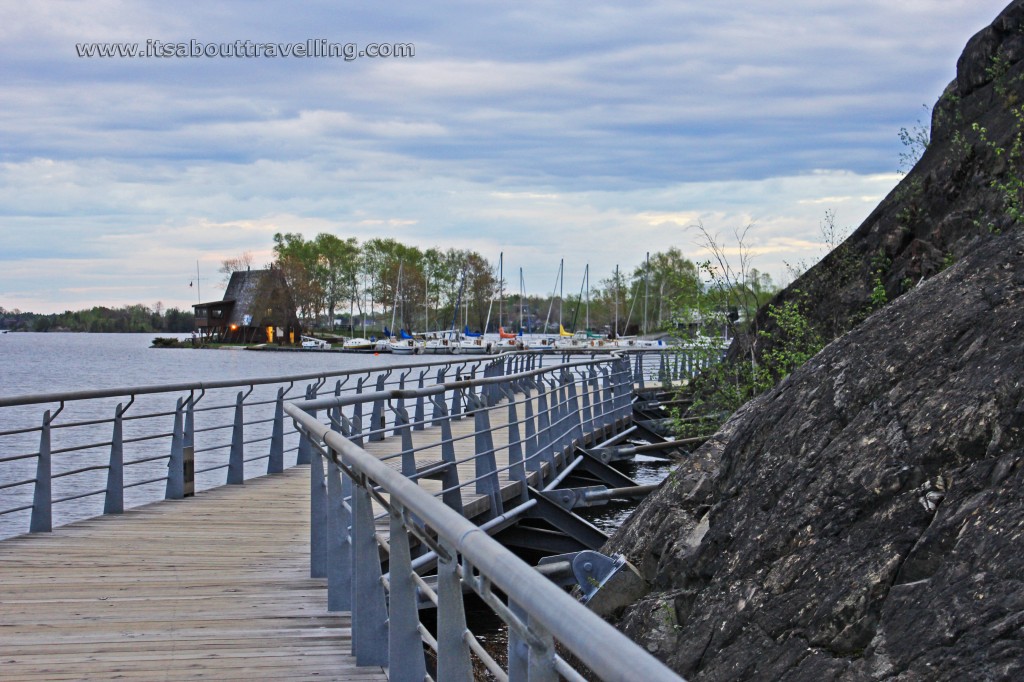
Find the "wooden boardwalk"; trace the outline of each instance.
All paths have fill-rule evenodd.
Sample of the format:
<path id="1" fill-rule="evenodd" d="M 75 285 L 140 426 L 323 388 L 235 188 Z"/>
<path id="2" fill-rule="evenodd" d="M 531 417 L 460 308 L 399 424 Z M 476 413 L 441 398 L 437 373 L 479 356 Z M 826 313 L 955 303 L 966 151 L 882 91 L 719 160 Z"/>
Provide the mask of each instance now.
<path id="1" fill-rule="evenodd" d="M 0 680 L 177 680 L 194 679 L 217 680 L 386 680 L 381 668 L 356 668 L 350 650 L 350 616 L 327 613 L 325 580 L 309 579 L 309 467 L 297 467 L 275 476 L 249 480 L 242 486 L 224 486 L 181 501 L 158 502 L 115 516 L 100 517 L 58 528 L 51 534 L 26 535 L 0 542 Z"/>
<path id="2" fill-rule="evenodd" d="M 0 680 L 61 680 L 106 679 L 163 680 L 201 679 L 212 680 L 254 679 L 385 680 L 382 668 L 357 668 L 350 654 L 350 615 L 327 612 L 326 580 L 309 578 L 309 466 L 300 466 L 277 475 L 247 480 L 243 486 L 223 486 L 184 500 L 156 502 L 116 516 L 103 516 L 61 527 L 49 534 L 24 535 L 0 542 Z M 461 482 L 475 477 L 473 416 L 451 422 Z M 508 466 L 507 404 L 490 412 L 497 468 Z M 381 458 L 401 452 L 401 439 L 388 433 L 386 440 L 364 444 L 368 451 Z M 434 427 L 412 432 L 415 447 L 439 443 L 442 429 Z M 488 498 L 472 493 L 472 483 L 462 497 L 470 515 L 486 510 Z M 499 475 L 504 500 L 520 495 L 518 486 L 504 470 Z M 439 445 L 417 453 L 417 466 L 442 459 Z M 432 492 L 440 489 L 440 481 L 424 480 L 421 485 Z M 401 458 L 389 460 L 399 468 Z"/>

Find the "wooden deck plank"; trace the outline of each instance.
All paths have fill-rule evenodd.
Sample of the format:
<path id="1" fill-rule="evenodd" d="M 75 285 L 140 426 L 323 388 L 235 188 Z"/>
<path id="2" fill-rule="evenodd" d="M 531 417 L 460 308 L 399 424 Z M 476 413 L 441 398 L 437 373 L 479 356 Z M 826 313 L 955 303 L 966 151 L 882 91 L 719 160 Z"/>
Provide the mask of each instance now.
<path id="1" fill-rule="evenodd" d="M 308 467 L 296 467 L 281 475 L 248 480 L 243 486 L 227 486 L 204 492 L 189 500 L 153 503 L 118 516 L 100 517 L 58 528 L 53 533 L 20 536 L 0 543 L 0 676 L 5 680 L 127 679 L 144 680 L 209 679 L 293 679 L 386 680 L 381 668 L 356 668 L 350 652 L 350 617 L 327 612 L 325 581 L 309 578 L 309 530 Z"/>
<path id="2" fill-rule="evenodd" d="M 58 528 L 52 533 L 20 536 L 0 542 L 0 673 L 3 680 L 125 679 L 129 680 L 228 679 L 295 679 L 386 680 L 381 668 L 357 668 L 350 654 L 351 635 L 349 614 L 327 613 L 325 581 L 309 579 L 309 467 L 304 465 L 274 476 L 250 479 L 243 485 L 214 488 L 187 500 L 164 501 L 132 509 L 122 515 L 97 517 Z M 475 479 L 475 418 L 469 415 L 451 423 L 460 482 Z M 489 413 L 498 469 L 508 467 L 508 407 L 504 404 Z M 411 431 L 418 465 L 441 460 L 440 427 Z M 388 431 L 388 439 L 363 444 L 367 451 L 400 467 L 401 440 Z M 469 484 L 462 492 L 464 506 L 474 514 L 483 513 L 490 503 Z M 505 501 L 521 494 L 505 469 L 498 474 Z M 434 493 L 441 491 L 441 481 L 421 478 L 420 485 Z M 525 409 L 518 405 L 518 418 L 524 419 Z M 519 424 L 520 436 L 525 437 L 525 424 Z"/>

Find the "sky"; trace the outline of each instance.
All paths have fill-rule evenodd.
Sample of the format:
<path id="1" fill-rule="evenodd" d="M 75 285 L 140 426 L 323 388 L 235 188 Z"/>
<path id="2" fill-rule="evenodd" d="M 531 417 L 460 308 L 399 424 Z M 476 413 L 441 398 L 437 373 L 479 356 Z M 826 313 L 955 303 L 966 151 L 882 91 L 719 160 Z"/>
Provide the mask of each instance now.
<path id="1" fill-rule="evenodd" d="M 528 293 L 551 293 L 560 259 L 565 258 L 565 289 L 575 291 L 588 264 L 593 283 L 671 246 L 700 261 L 698 223 L 730 245 L 733 231 L 748 225 L 755 267 L 784 283 L 788 264 L 813 262 L 825 253 L 820 226 L 828 209 L 839 227 L 855 228 L 899 181 L 900 128 L 928 124 L 928 110 L 955 75 L 955 63 L 969 37 L 995 19 L 1007 0 L 794 1 L 496 2 L 449 0 L 389 3 L 117 0 L 0 2 L 0 307 L 43 313 L 136 303 L 183 307 L 224 294 L 219 262 L 250 251 L 257 266 L 271 262 L 274 232 L 392 238 L 424 248 L 470 248 L 496 263 L 503 252 L 507 279 L 521 267 Z M 413 46 L 414 56 L 353 58 L 249 56 L 79 57 L 82 44 L 160 42 L 162 51 L 226 44 L 253 55 L 258 45 L 308 42 Z"/>

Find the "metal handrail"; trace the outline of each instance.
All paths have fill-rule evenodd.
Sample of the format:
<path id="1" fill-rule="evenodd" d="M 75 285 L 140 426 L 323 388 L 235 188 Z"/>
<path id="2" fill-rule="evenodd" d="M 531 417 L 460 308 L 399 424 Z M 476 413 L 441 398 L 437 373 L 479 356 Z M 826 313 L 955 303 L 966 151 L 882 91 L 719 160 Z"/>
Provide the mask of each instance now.
<path id="1" fill-rule="evenodd" d="M 80 391 L 27 394 L 18 396 L 0 397 L 0 408 L 23 405 L 83 400 L 160 393 L 170 393 L 294 382 L 312 379 L 325 379 L 354 374 L 401 369 L 461 365 L 477 362 L 481 363 L 496 359 L 492 356 L 459 356 L 459 359 L 383 366 L 379 370 L 362 368 L 335 372 L 320 372 L 236 380 L 223 380 L 207 382 L 191 382 L 88 390 Z"/>
<path id="2" fill-rule="evenodd" d="M 180 383 L 0 397 L 0 490 L 7 491 L 0 499 L 1 537 L 15 531 L 11 515 L 30 509 L 39 519 L 30 523 L 30 531 L 48 531 L 52 526 L 50 506 L 65 499 L 107 495 L 102 514 L 121 512 L 125 490 L 168 480 L 165 498 L 190 494 L 178 484 L 185 451 L 197 458 L 192 473 L 203 476 L 203 486 L 220 485 L 208 473 L 228 467 L 230 474 L 226 483 L 238 483 L 246 474 L 243 464 L 259 459 L 244 451 L 270 439 L 267 474 L 281 471 L 283 454 L 295 451 L 295 430 L 280 425 L 284 414 L 279 404 L 313 398 L 333 405 L 329 379 L 337 379 L 336 393 L 345 385 L 341 405 L 370 405 L 377 419 L 362 434 L 377 441 L 396 428 L 394 411 L 381 408 L 388 399 L 419 397 L 420 385 L 435 397 L 473 385 L 482 387 L 500 384 L 500 376 L 533 367 L 559 361 L 559 354 L 525 351 L 493 356 L 462 356 L 382 367 L 246 379 Z M 667 354 L 664 349 L 618 350 L 617 355 L 629 358 L 634 381 L 641 383 L 666 374 Z M 586 352 L 575 356 L 592 358 L 556 366 L 592 367 L 610 356 L 604 352 Z M 238 402 L 223 395 L 235 388 L 249 393 L 259 385 L 260 393 Z M 419 430 L 438 418 L 418 412 L 412 428 Z M 75 505 L 75 518 L 102 513 L 89 505 Z M 133 493 L 133 504 L 156 500 L 155 491 Z M 35 424 L 26 424 L 25 407 L 39 406 Z M 153 396 L 146 406 L 130 409 L 142 396 Z M 305 393 L 291 390 L 297 382 L 309 382 Z M 168 470 L 155 469 L 158 460 L 168 461 Z M 107 469 L 109 476 L 104 488 L 99 470 Z M 49 488 L 54 479 L 61 480 L 59 493 Z M 203 400 L 209 391 L 216 391 L 217 401 Z M 35 486 L 31 506 L 24 491 Z M 277 385 L 277 398 L 263 395 Z M 80 471 L 81 476 L 60 475 L 68 470 Z M 222 462 L 221 457 L 237 462 L 234 468 Z M 180 395 L 178 407 L 165 403 Z M 18 410 L 10 420 L 4 408 Z M 223 432 L 226 438 L 210 439 L 215 432 Z M 101 399 L 112 401 L 98 412 Z M 309 453 L 298 452 L 298 463 Z M 112 416 L 96 416 L 110 409 Z M 29 469 L 36 460 L 35 476 Z M 375 386 L 371 377 L 380 374 Z M 362 407 L 352 407 L 361 416 Z M 439 379 L 443 387 L 432 386 Z"/>
<path id="3" fill-rule="evenodd" d="M 332 377 L 344 386 L 352 376 L 388 375 L 395 370 L 428 372 L 447 371 L 453 366 L 479 368 L 496 361 L 493 357 L 460 357 L 405 364 L 391 368 L 367 368 L 250 379 L 164 384 L 53 393 L 28 394 L 0 398 L 0 491 L 12 491 L 0 499 L 0 516 L 5 522 L 0 537 L 16 532 L 12 515 L 32 510 L 29 532 L 50 531 L 53 524 L 51 507 L 62 502 L 106 495 L 102 513 L 120 513 L 124 508 L 123 491 L 174 479 L 163 496 L 171 498 L 192 494 L 179 484 L 183 450 L 202 456 L 212 464 L 190 468 L 191 475 L 202 476 L 206 487 L 214 483 L 209 472 L 229 468 L 228 483 L 241 483 L 245 463 L 268 458 L 268 473 L 280 472 L 282 455 L 299 449 L 289 444 L 295 437 L 294 429 L 282 427 L 283 415 L 277 403 L 305 399 L 300 391 L 288 395 L 296 382 L 308 382 L 315 396 Z M 66 520 L 101 514 L 100 509 L 87 504 L 64 514 Z M 270 440 L 271 454 L 254 457 L 244 449 Z M 156 500 L 154 490 L 133 494 L 133 504 Z M 25 420 L 33 418 L 23 410 L 38 405 L 42 419 L 29 426 Z M 256 386 L 271 392 L 276 384 L 278 397 L 258 395 L 248 399 Z M 151 403 L 127 413 L 139 396 L 151 396 Z M 221 397 L 213 403 L 199 401 L 211 390 Z M 68 404 L 78 405 L 70 420 L 61 413 Z M 163 472 L 149 467 L 158 459 L 169 463 Z M 231 400 L 223 394 L 240 388 L 242 399 Z M 227 433 L 217 444 L 208 439 L 215 432 Z M 164 403 L 181 395 L 177 409 Z M 101 472 L 108 470 L 107 484 L 102 487 Z M 63 489 L 60 494 L 50 486 L 59 481 Z M 124 399 L 120 406 L 99 402 Z M 193 446 L 197 434 L 203 441 L 203 447 Z M 225 457 L 235 462 L 235 466 L 218 461 Z M 98 408 L 112 416 L 96 417 Z M 60 406 L 43 414 L 43 410 L 55 404 Z M 29 468 L 35 460 L 35 477 Z"/>
<path id="4" fill-rule="evenodd" d="M 524 643 L 538 656 L 546 651 L 549 670 L 540 674 L 552 679 L 556 671 L 565 672 L 568 666 L 544 645 L 545 633 L 553 637 L 593 672 L 608 680 L 681 680 L 678 676 L 605 621 L 556 586 L 481 529 L 394 469 L 320 422 L 302 408 L 308 405 L 297 403 L 285 405 L 285 411 L 307 437 L 327 447 L 331 465 L 342 467 L 355 487 L 373 495 L 381 503 L 386 503 L 379 493 L 386 494 L 392 520 L 392 545 L 404 538 L 406 530 L 435 548 L 443 562 L 461 564 L 461 581 L 475 589 L 503 620 L 518 631 Z M 439 641 L 445 638 L 441 631 L 453 625 L 442 621 L 443 614 L 450 612 L 442 600 L 455 598 L 452 591 L 437 590 L 439 637 L 432 642 L 439 655 L 438 670 L 458 670 L 459 666 L 443 657 L 465 657 L 470 646 L 462 631 L 454 633 L 465 648 L 451 651 L 452 633 L 448 633 L 448 648 Z M 395 628 L 405 619 L 396 612 L 401 606 L 392 584 L 397 580 L 413 580 L 411 563 L 406 563 L 408 574 L 403 578 L 392 559 L 388 588 L 392 590 L 390 627 Z M 491 592 L 491 584 L 501 590 L 520 612 L 518 616 Z M 402 532 L 395 534 L 396 519 L 401 521 Z M 471 383 L 478 387 L 489 380 L 483 379 Z M 464 624 L 455 623 L 456 630 L 464 630 Z M 352 521 L 354 534 L 358 520 Z M 504 382 L 514 377 L 500 377 Z M 353 632 L 354 639 L 363 633 Z M 395 655 L 411 655 L 406 651 Z"/>

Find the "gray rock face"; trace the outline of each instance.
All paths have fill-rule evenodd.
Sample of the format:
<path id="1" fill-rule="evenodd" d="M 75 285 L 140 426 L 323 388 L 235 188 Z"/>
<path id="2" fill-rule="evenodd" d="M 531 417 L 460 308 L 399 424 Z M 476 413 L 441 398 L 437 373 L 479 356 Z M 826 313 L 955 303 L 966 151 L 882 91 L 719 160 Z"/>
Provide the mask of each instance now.
<path id="1" fill-rule="evenodd" d="M 625 553 L 651 583 L 654 591 L 622 613 L 618 625 L 682 674 L 696 680 L 775 679 L 1024 679 L 1024 233 L 1017 231 L 994 238 L 954 266 L 888 306 L 832 344 L 776 388 L 736 413 L 721 432 L 649 499 L 605 549 Z"/>
<path id="2" fill-rule="evenodd" d="M 827 340 L 835 337 L 854 327 L 870 313 L 872 292 L 879 280 L 891 301 L 978 247 L 993 235 L 1012 228 L 1014 221 L 1008 206 L 1005 185 L 1022 172 L 1021 161 L 1010 154 L 1022 126 L 1011 111 L 1024 103 L 1024 0 L 1013 0 L 992 24 L 971 39 L 957 62 L 957 75 L 933 107 L 930 144 L 918 163 L 847 240 L 778 296 L 776 306 L 798 297 L 806 301 L 807 315 Z M 761 329 L 772 329 L 773 323 L 763 310 L 757 321 Z M 732 349 L 732 357 L 742 357 L 747 350 L 738 345 Z M 986 131 L 975 130 L 974 123 Z"/>
<path id="3" fill-rule="evenodd" d="M 1024 122 L 1014 113 L 1024 101 L 1024 0 L 1016 0 L 987 28 L 972 39 L 959 60 L 957 76 L 934 110 L 932 144 L 916 167 L 844 245 L 779 296 L 778 302 L 806 295 L 808 315 L 833 342 L 773 390 L 745 406 L 623 526 L 604 551 L 624 553 L 650 583 L 651 592 L 616 616 L 617 625 L 679 672 L 692 680 L 1024 680 L 1024 232 L 1006 187 L 1014 186 L 1022 203 L 1024 161 L 1009 154 Z M 869 316 L 873 279 L 880 277 L 892 302 Z"/>

